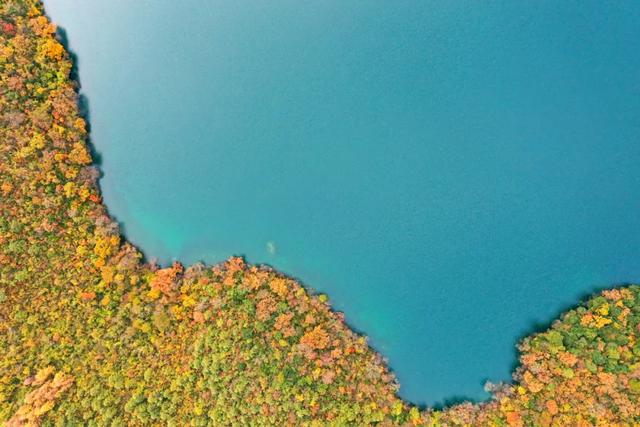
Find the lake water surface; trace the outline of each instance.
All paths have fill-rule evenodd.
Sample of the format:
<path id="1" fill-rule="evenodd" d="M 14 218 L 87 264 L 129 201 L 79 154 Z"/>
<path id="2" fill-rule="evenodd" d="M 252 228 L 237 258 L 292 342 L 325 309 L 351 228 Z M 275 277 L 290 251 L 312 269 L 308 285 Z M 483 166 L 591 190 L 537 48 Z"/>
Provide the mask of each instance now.
<path id="1" fill-rule="evenodd" d="M 236 253 L 253 263 L 268 263 L 329 295 L 334 308 L 345 312 L 348 323 L 370 337 L 370 343 L 386 357 L 402 384 L 400 395 L 415 403 L 439 404 L 458 398 L 484 399 L 483 381 L 508 381 L 515 362 L 515 342 L 594 290 L 640 278 L 640 2 L 563 1 L 333 1 L 45 0 L 48 13 L 67 33 L 69 46 L 78 56 L 79 77 L 89 105 L 92 141 L 102 160 L 104 199 L 129 238 L 149 259 L 218 262 Z"/>

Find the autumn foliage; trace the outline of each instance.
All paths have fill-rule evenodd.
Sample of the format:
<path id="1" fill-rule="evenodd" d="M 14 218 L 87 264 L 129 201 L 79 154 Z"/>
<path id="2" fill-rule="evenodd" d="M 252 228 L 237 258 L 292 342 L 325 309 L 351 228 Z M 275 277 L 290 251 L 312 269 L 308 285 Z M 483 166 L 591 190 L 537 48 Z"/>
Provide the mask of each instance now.
<path id="1" fill-rule="evenodd" d="M 332 311 L 324 296 L 314 296 L 297 282 L 269 268 L 249 265 L 236 256 L 217 266 L 196 265 L 186 268 L 177 263 L 165 269 L 142 263 L 140 253 L 123 239 L 101 201 L 87 143 L 86 124 L 78 113 L 77 89 L 70 79 L 71 62 L 37 0 L 5 0 L 0 3 L 0 421 L 10 425 L 192 425 L 457 425 L 542 426 L 639 425 L 640 417 L 640 288 L 633 286 L 604 292 L 565 314 L 545 332 L 526 338 L 519 346 L 521 353 L 513 384 L 493 386 L 493 399 L 481 405 L 461 404 L 442 411 L 420 410 L 396 398 L 397 384 L 380 356 L 344 324 L 341 314 Z"/>

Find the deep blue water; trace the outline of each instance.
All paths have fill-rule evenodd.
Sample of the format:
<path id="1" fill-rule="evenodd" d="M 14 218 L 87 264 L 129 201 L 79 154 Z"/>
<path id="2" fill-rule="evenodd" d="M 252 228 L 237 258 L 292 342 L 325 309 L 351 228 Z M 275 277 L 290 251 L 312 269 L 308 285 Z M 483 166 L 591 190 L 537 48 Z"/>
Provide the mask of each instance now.
<path id="1" fill-rule="evenodd" d="M 483 380 L 509 380 L 517 341 L 595 289 L 640 279 L 640 2 L 552 1 L 351 1 L 295 2 L 163 0 L 44 0 L 49 13 L 67 32 L 70 47 L 78 56 L 79 76 L 89 104 L 92 140 L 102 159 L 104 199 L 131 241 L 140 246 L 149 259 L 216 262 L 241 253 L 251 262 L 271 264 L 330 296 L 333 305 L 388 358 L 402 385 L 400 395 L 414 402 L 433 404 L 456 398 L 484 399 Z"/>

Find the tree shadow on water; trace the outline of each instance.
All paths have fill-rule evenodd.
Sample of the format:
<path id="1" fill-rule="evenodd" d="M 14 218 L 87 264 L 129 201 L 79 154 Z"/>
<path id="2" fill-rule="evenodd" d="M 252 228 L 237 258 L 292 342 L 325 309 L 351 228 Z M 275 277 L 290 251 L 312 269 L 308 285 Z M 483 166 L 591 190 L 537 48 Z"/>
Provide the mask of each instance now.
<path id="1" fill-rule="evenodd" d="M 542 321 L 534 319 L 530 319 L 527 326 L 522 332 L 514 341 L 512 349 L 512 362 L 509 367 L 510 376 L 513 376 L 521 365 L 520 360 L 521 353 L 518 347 L 526 338 L 530 338 L 538 334 L 549 331 L 555 323 L 561 321 L 565 313 L 585 305 L 587 301 L 595 297 L 605 290 L 631 286 L 633 283 L 616 283 L 605 285 L 592 286 L 587 290 L 578 294 L 576 299 L 572 302 L 568 302 L 564 304 L 549 317 L 549 321 Z M 491 401 L 492 397 L 489 396 L 485 399 L 477 399 L 466 397 L 462 395 L 455 395 L 430 405 L 417 401 L 407 402 L 417 406 L 420 410 L 428 408 L 440 411 L 462 404 L 482 404 Z M 483 385 L 489 382 L 495 384 L 496 389 L 514 384 L 513 377 L 503 382 L 493 383 L 492 379 L 488 378 L 483 378 Z"/>
<path id="2" fill-rule="evenodd" d="M 79 71 L 79 62 L 77 54 L 70 47 L 67 31 L 62 27 L 58 26 L 56 31 L 57 39 L 61 43 L 68 54 L 72 65 L 69 77 L 75 84 L 79 114 L 85 121 L 87 133 L 86 144 L 90 151 L 91 156 L 93 160 L 93 164 L 99 168 L 100 174 L 100 179 L 102 176 L 102 171 L 100 168 L 102 165 L 102 156 L 93 143 L 91 136 L 91 126 L 90 105 L 88 97 L 80 91 L 82 87 Z"/>
<path id="3" fill-rule="evenodd" d="M 550 316 L 549 321 L 542 321 L 534 319 L 530 319 L 527 326 L 522 332 L 514 341 L 512 349 L 512 362 L 509 367 L 510 376 L 513 376 L 521 365 L 520 360 L 521 353 L 518 347 L 526 338 L 530 338 L 538 334 L 549 331 L 555 323 L 561 321 L 565 313 L 585 305 L 587 301 L 595 297 L 605 290 L 609 289 L 626 287 L 632 285 L 632 283 L 615 283 L 608 285 L 602 285 L 594 286 L 583 292 L 579 293 L 574 301 L 564 304 Z M 491 397 L 484 399 L 474 399 L 463 396 L 453 396 L 433 405 L 428 405 L 418 402 L 412 402 L 421 409 L 428 407 L 437 410 L 444 410 L 460 404 L 482 404 L 490 401 Z M 503 382 L 494 383 L 498 389 L 502 386 L 506 386 L 514 384 L 513 377 Z M 493 381 L 489 378 L 483 378 L 483 385 Z"/>
<path id="4" fill-rule="evenodd" d="M 103 176 L 102 163 L 102 155 L 97 149 L 92 139 L 90 104 L 89 98 L 81 91 L 82 86 L 80 81 L 79 64 L 78 56 L 71 48 L 66 30 L 62 27 L 58 26 L 56 30 L 56 35 L 58 40 L 62 45 L 68 54 L 72 65 L 69 76 L 74 85 L 77 98 L 78 111 L 80 116 L 84 119 L 86 132 L 85 143 L 89 151 L 92 161 L 90 167 L 94 169 L 97 175 L 95 183 L 97 187 L 99 194 L 103 194 L 100 182 Z M 129 242 L 125 230 L 125 225 L 120 221 L 110 212 L 109 217 L 118 224 L 119 233 Z M 143 262 L 147 260 L 141 249 L 137 248 L 143 257 Z"/>
<path id="5" fill-rule="evenodd" d="M 91 132 L 90 102 L 87 96 L 81 92 L 81 83 L 78 57 L 70 47 L 66 30 L 61 27 L 57 27 L 57 38 L 68 53 L 72 64 L 70 72 L 70 78 L 75 84 L 79 113 L 86 123 L 87 134 L 86 143 L 93 160 L 93 164 L 99 173 L 98 180 L 96 184 L 102 195 L 99 181 L 102 176 L 102 155 L 96 148 L 92 141 Z M 630 285 L 630 282 L 617 285 L 603 286 L 595 286 L 586 291 L 581 293 L 576 301 L 562 305 L 560 309 L 556 311 L 549 321 L 543 322 L 534 319 L 530 319 L 527 326 L 513 343 L 512 352 L 512 361 L 509 368 L 512 376 L 520 366 L 520 353 L 517 348 L 525 338 L 547 331 L 565 313 L 582 305 L 590 298 L 606 289 Z M 424 402 L 409 402 L 421 409 L 432 408 L 436 410 L 441 410 L 464 403 L 481 404 L 490 399 L 474 399 L 460 395 L 454 395 L 435 404 L 429 405 Z M 368 345 L 385 361 L 386 367 L 390 373 L 395 374 L 388 362 L 376 345 L 368 341 Z M 367 337 L 365 331 L 360 330 L 345 318 L 345 325 L 357 335 Z M 311 294 L 316 293 L 312 287 L 308 286 L 299 278 L 287 274 L 287 276 L 297 281 Z M 111 213 L 110 218 L 117 221 L 121 234 L 128 240 L 125 225 L 117 220 Z M 143 256 L 143 263 L 147 258 L 138 246 L 138 250 Z M 511 384 L 513 380 L 507 380 L 505 384 Z M 245 260 L 247 255 L 240 254 Z M 278 270 L 266 264 L 260 264 Z M 212 265 L 209 261 L 206 265 Z"/>

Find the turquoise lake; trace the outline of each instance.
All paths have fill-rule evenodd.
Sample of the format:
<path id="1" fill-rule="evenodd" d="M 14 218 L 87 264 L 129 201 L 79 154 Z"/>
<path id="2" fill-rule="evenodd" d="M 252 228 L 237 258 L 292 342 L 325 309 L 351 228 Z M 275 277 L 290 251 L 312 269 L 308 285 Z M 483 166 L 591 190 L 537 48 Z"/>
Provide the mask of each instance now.
<path id="1" fill-rule="evenodd" d="M 66 34 L 69 47 L 77 56 L 78 73 L 90 118 L 92 143 L 101 160 L 103 197 L 129 240 L 141 248 L 148 260 L 216 263 L 234 254 L 281 269 L 317 291 L 328 294 L 332 305 L 386 357 L 401 383 L 400 396 L 418 404 L 441 405 L 462 399 L 485 400 L 484 381 L 508 381 L 517 361 L 515 345 L 524 335 L 549 326 L 553 319 L 593 291 L 640 279 L 640 2 L 563 1 L 325 1 L 45 0 L 47 12 Z"/>

